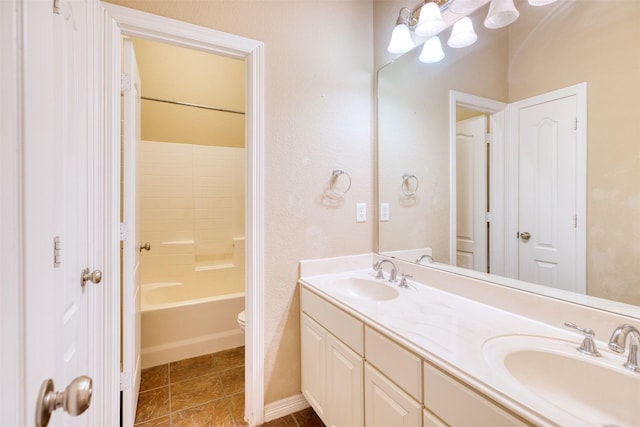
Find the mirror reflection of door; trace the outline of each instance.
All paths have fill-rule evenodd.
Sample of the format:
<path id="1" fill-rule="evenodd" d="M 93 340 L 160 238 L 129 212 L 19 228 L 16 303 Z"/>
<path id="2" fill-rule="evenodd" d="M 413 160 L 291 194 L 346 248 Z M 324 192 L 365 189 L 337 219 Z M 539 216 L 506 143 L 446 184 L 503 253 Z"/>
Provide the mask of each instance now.
<path id="1" fill-rule="evenodd" d="M 575 291 L 577 253 L 576 238 L 577 228 L 576 199 L 577 108 L 576 95 L 545 102 L 518 107 L 519 123 L 518 134 L 520 158 L 519 165 L 519 206 L 518 210 L 519 236 L 519 279 L 552 287 Z"/>
<path id="2" fill-rule="evenodd" d="M 464 109 L 459 109 L 458 118 L 473 115 L 477 116 L 456 122 L 456 265 L 462 267 L 488 273 L 488 225 L 486 216 L 488 211 L 488 153 L 486 140 L 487 130 L 487 118 L 484 114 Z"/>

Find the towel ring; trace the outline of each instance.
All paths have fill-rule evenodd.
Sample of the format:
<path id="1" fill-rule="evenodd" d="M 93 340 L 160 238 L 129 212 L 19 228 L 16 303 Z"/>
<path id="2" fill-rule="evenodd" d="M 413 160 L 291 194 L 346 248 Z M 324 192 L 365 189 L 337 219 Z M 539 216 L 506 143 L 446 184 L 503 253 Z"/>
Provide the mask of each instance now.
<path id="1" fill-rule="evenodd" d="M 346 172 L 342 170 L 337 169 L 333 170 L 329 188 L 332 193 L 338 197 L 343 197 L 349 190 L 351 186 L 351 179 L 350 175 Z M 339 179 L 343 174 L 346 178 L 346 188 L 341 191 L 336 189 Z"/>
<path id="2" fill-rule="evenodd" d="M 402 175 L 402 180 L 401 189 L 402 193 L 406 196 L 414 196 L 419 186 L 419 182 L 416 176 L 412 174 L 406 173 Z M 410 180 L 414 180 L 415 184 L 413 188 L 411 186 Z"/>

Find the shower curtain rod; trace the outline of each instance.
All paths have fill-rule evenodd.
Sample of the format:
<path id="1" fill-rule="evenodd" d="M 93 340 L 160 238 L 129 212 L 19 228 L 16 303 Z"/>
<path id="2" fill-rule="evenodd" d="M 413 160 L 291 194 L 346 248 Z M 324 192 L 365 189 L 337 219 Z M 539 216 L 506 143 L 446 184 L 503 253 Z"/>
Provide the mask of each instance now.
<path id="1" fill-rule="evenodd" d="M 165 103 L 184 106 L 192 107 L 228 113 L 245 115 L 245 113 L 240 111 L 225 109 L 206 105 L 176 101 L 166 100 L 157 98 L 147 97 L 142 96 L 141 99 L 146 100 Z"/>

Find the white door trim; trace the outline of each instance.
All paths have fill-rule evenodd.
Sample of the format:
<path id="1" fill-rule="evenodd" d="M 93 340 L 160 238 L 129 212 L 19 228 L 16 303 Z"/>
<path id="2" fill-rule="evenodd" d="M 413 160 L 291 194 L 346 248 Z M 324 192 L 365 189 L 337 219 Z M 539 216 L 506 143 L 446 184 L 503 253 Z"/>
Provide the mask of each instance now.
<path id="1" fill-rule="evenodd" d="M 262 42 L 103 2 L 100 41 L 100 57 L 103 61 L 104 78 L 102 86 L 103 148 L 105 173 L 104 184 L 106 248 L 104 268 L 105 276 L 118 277 L 120 248 L 118 231 L 119 215 L 119 204 L 120 98 L 119 93 L 121 36 L 126 35 L 146 38 L 179 46 L 245 60 L 246 68 L 246 169 L 247 176 L 246 193 L 247 197 L 245 226 L 246 230 L 246 303 L 247 325 L 246 329 L 245 416 L 250 425 L 260 425 L 264 418 L 264 311 L 263 280 L 264 212 L 263 187 L 264 165 L 264 128 L 263 124 L 264 108 L 264 46 Z M 114 383 L 111 398 L 115 399 L 119 369 L 119 322 L 108 322 L 119 317 L 119 286 L 112 286 L 105 308 L 104 327 L 109 330 L 106 349 L 112 350 L 107 356 L 107 375 Z M 110 407 L 110 417 L 117 416 L 119 402 L 113 400 Z M 116 417 L 113 424 L 105 421 L 105 425 L 116 425 Z"/>
<path id="2" fill-rule="evenodd" d="M 505 182 L 508 184 L 506 188 L 506 235 L 512 237 L 506 239 L 505 264 L 506 268 L 505 276 L 514 278 L 518 278 L 518 241 L 516 237 L 518 232 L 519 174 L 519 144 L 518 140 L 519 124 L 519 109 L 575 95 L 577 104 L 577 121 L 576 125 L 577 137 L 576 168 L 576 207 L 577 223 L 576 250 L 577 256 L 575 273 L 576 281 L 576 292 L 586 294 L 586 211 L 587 177 L 586 173 L 587 157 L 587 83 L 584 82 L 539 95 L 509 104 L 507 108 L 507 132 L 510 143 L 506 148 L 506 171 Z"/>
<path id="3" fill-rule="evenodd" d="M 0 413 L 6 425 L 26 425 L 25 390 L 24 386 L 26 382 L 24 367 L 25 354 L 24 343 L 24 286 L 23 261 L 24 239 L 22 225 L 23 209 L 22 205 L 23 191 L 22 148 L 23 137 L 22 111 L 23 105 L 20 66 L 22 59 L 22 29 L 20 24 L 23 20 L 22 8 L 17 0 L 0 1 L 0 50 L 3 54 L 0 71 L 0 131 L 0 225 L 0 239 L 3 243 L 2 257 L 0 259 L 0 334 L 2 341 L 0 349 Z"/>
<path id="4" fill-rule="evenodd" d="M 456 171 L 455 167 L 456 151 L 456 105 L 469 109 L 486 113 L 490 115 L 490 131 L 492 138 L 490 149 L 490 200 L 492 225 L 499 225 L 490 227 L 490 272 L 500 274 L 501 267 L 497 265 L 504 256 L 504 226 L 504 198 L 500 195 L 504 194 L 504 162 L 503 162 L 505 146 L 504 117 L 503 113 L 507 107 L 506 103 L 457 91 L 451 89 L 449 99 L 449 122 L 450 170 L 450 196 L 456 193 Z M 456 265 L 456 197 L 450 197 L 450 265 Z"/>

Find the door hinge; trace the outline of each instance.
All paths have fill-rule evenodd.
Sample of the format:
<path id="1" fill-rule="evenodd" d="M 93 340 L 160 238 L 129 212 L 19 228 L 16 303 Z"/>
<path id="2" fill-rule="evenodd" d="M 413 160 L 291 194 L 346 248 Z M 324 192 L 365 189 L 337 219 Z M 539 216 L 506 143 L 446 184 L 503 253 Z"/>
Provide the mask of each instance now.
<path id="1" fill-rule="evenodd" d="M 485 215 L 485 220 L 488 224 L 489 223 L 492 221 L 492 216 L 491 212 L 486 212 Z"/>
<path id="2" fill-rule="evenodd" d="M 488 145 L 489 144 L 492 142 L 492 134 L 490 133 L 486 133 L 485 136 L 485 141 Z"/>
<path id="3" fill-rule="evenodd" d="M 120 386 L 120 391 L 128 390 L 129 389 L 131 384 L 130 377 L 131 377 L 129 373 L 127 372 L 121 372 L 120 375 L 120 382 L 119 380 Z"/>
<path id="4" fill-rule="evenodd" d="M 573 219 L 573 224 L 574 228 L 577 228 L 577 214 L 574 214 Z"/>
<path id="5" fill-rule="evenodd" d="M 576 116 L 574 119 L 574 130 L 577 130 L 578 126 L 578 119 Z"/>
<path id="6" fill-rule="evenodd" d="M 131 89 L 131 76 L 130 76 L 126 73 L 122 73 L 121 76 L 121 92 L 129 92 Z"/>
<path id="7" fill-rule="evenodd" d="M 120 223 L 119 226 L 120 240 L 123 241 L 124 241 L 128 240 L 128 228 L 126 223 Z"/>
<path id="8" fill-rule="evenodd" d="M 53 13 L 55 14 L 59 14 L 61 13 L 61 9 L 60 0 L 53 0 Z"/>

